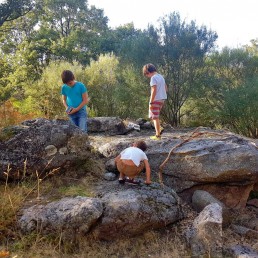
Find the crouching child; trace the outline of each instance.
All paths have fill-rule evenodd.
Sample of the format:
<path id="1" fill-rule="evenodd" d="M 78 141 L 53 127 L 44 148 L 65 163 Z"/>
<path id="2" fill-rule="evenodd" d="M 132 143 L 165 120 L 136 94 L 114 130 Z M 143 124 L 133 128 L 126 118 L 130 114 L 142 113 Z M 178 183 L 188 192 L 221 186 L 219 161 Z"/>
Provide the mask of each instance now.
<path id="1" fill-rule="evenodd" d="M 135 178 L 139 173 L 145 169 L 146 173 L 146 179 L 145 183 L 147 184 L 151 184 L 151 172 L 150 167 L 147 156 L 146 156 L 145 152 L 147 148 L 147 146 L 145 142 L 140 140 L 141 141 L 138 141 L 134 142 L 132 146 L 127 148 L 120 153 L 115 159 L 115 162 L 118 170 L 120 174 L 119 179 L 119 183 L 122 184 L 126 183 L 134 185 L 139 185 L 140 183 L 139 181 L 135 180 Z"/>

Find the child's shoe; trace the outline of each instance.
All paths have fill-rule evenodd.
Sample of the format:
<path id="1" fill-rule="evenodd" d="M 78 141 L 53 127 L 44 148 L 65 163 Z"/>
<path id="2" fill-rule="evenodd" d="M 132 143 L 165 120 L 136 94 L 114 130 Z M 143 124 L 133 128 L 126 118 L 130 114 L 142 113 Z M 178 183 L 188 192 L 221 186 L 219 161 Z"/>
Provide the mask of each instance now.
<path id="1" fill-rule="evenodd" d="M 123 184 L 121 185 L 125 184 L 125 182 L 126 180 L 122 178 L 119 178 L 118 182 L 119 180 L 119 184 Z"/>
<path id="2" fill-rule="evenodd" d="M 140 182 L 135 180 L 136 179 L 131 179 L 127 178 L 126 177 L 125 182 L 131 185 L 140 185 Z"/>
<path id="3" fill-rule="evenodd" d="M 154 135 L 156 136 L 151 136 L 150 139 L 155 140 L 161 140 L 161 136 Z"/>

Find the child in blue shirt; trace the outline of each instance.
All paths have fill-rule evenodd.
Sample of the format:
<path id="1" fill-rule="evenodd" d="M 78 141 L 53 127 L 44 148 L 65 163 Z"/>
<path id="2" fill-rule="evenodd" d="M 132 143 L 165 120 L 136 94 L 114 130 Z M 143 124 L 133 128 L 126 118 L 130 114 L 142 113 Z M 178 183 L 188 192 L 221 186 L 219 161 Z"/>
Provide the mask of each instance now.
<path id="1" fill-rule="evenodd" d="M 64 84 L 61 89 L 62 98 L 63 104 L 64 105 L 66 109 L 66 113 L 68 114 L 70 121 L 80 128 L 83 131 L 87 133 L 87 111 L 86 106 L 88 102 L 88 92 L 86 87 L 83 83 L 75 81 L 75 77 L 73 73 L 69 70 L 64 70 L 61 75 L 62 80 Z"/>

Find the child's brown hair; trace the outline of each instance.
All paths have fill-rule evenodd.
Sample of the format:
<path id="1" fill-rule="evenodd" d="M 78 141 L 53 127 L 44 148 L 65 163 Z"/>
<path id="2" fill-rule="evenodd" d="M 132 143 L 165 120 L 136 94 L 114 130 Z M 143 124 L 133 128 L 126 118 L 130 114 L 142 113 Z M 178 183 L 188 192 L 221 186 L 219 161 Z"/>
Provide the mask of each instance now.
<path id="1" fill-rule="evenodd" d="M 69 70 L 64 70 L 61 75 L 61 77 L 64 84 L 65 82 L 65 84 L 69 82 L 74 80 L 75 78 L 73 73 Z"/>
<path id="2" fill-rule="evenodd" d="M 142 150 L 142 151 L 146 151 L 147 147 L 147 143 L 146 145 L 145 141 L 139 140 L 140 141 L 136 141 L 134 144 L 134 146 Z"/>
<path id="3" fill-rule="evenodd" d="M 149 63 L 150 64 L 147 64 L 143 66 L 143 75 L 145 75 L 149 73 L 152 73 L 157 71 L 155 66 L 153 64 Z"/>

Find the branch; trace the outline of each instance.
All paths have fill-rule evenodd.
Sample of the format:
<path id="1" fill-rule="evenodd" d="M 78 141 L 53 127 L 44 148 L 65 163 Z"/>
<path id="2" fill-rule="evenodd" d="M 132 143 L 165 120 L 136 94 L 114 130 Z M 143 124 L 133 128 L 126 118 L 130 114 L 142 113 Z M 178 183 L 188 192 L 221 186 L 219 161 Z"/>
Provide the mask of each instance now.
<path id="1" fill-rule="evenodd" d="M 201 135 L 206 134 L 210 134 L 222 136 L 223 134 L 218 133 L 206 132 L 199 132 L 197 131 L 203 127 L 199 127 L 195 129 L 188 138 L 184 140 L 180 143 L 173 147 L 171 149 L 167 157 L 159 167 L 159 173 L 158 171 L 159 177 L 159 181 L 162 186 L 163 184 L 163 174 L 162 176 L 163 170 L 166 164 L 169 160 L 171 156 L 176 148 L 180 147 L 191 140 Z"/>
<path id="2" fill-rule="evenodd" d="M 10 22 L 28 14 L 33 8 L 34 6 L 34 4 L 29 1 L 26 2 L 28 2 L 28 6 L 26 6 L 24 2 L 14 1 L 7 1 L 6 3 L 0 4 L 0 27 L 6 22 Z"/>

